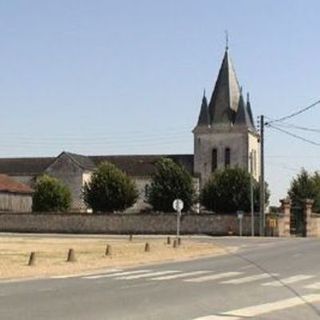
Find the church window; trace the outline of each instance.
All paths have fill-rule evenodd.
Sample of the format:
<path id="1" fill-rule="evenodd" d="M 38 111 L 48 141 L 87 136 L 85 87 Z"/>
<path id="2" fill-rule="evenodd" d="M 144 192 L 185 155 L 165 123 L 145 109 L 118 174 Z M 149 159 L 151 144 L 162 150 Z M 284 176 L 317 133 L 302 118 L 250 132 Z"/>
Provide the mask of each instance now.
<path id="1" fill-rule="evenodd" d="M 217 150 L 215 147 L 212 151 L 212 172 L 214 172 L 217 168 Z"/>
<path id="2" fill-rule="evenodd" d="M 225 151 L 225 165 L 226 169 L 228 167 L 230 167 L 230 161 L 231 153 L 230 148 L 226 148 Z"/>

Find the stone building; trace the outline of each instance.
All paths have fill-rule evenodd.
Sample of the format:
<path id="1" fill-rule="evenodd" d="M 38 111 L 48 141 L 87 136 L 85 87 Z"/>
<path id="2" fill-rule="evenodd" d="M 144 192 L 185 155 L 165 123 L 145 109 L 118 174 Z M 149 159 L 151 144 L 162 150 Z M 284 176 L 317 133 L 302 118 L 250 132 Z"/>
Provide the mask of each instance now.
<path id="1" fill-rule="evenodd" d="M 27 185 L 23 183 L 18 182 L 14 179 L 4 174 L 0 174 L 0 212 L 32 212 L 32 196 L 33 190 Z"/>
<path id="2" fill-rule="evenodd" d="M 245 103 L 242 93 L 242 90 L 239 85 L 234 68 L 230 59 L 228 49 L 226 49 L 215 86 L 209 104 L 204 94 L 197 125 L 193 131 L 194 135 L 194 174 L 200 177 L 201 184 L 202 186 L 215 170 L 227 167 L 239 167 L 252 172 L 255 179 L 258 180 L 260 171 L 259 160 L 259 136 L 255 128 L 251 107 L 248 95 Z M 252 155 L 252 162 L 250 160 Z"/>
<path id="3" fill-rule="evenodd" d="M 85 182 L 89 181 L 92 172 L 101 162 L 109 161 L 135 179 L 139 192 L 139 198 L 137 202 L 129 211 L 140 211 L 146 209 L 145 196 L 146 185 L 150 183 L 150 176 L 154 171 L 156 162 L 162 157 L 168 157 L 185 167 L 188 172 L 193 176 L 196 189 L 200 188 L 215 170 L 227 167 L 240 167 L 252 172 L 254 178 L 258 180 L 260 171 L 259 158 L 259 136 L 255 128 L 249 98 L 245 103 L 236 74 L 229 55 L 228 49 L 226 48 L 216 83 L 209 104 L 204 93 L 197 123 L 193 131 L 194 137 L 194 154 L 162 155 L 135 155 L 113 156 L 90 156 L 80 155 L 68 152 L 63 152 L 56 157 L 38 158 L 30 158 L 0 159 L 0 173 L 4 173 L 22 182 L 32 186 L 37 176 L 46 173 L 60 179 L 70 188 L 73 198 L 72 209 L 82 211 L 86 209 L 81 197 L 81 192 Z"/>

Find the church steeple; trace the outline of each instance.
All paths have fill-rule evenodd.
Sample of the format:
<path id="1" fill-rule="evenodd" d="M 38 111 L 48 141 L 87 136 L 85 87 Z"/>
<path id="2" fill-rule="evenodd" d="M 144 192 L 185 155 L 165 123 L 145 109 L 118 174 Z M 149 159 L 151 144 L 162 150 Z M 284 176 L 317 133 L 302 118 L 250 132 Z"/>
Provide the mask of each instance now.
<path id="1" fill-rule="evenodd" d="M 241 92 L 240 96 L 238 108 L 235 118 L 234 126 L 244 126 L 250 129 L 253 129 L 253 125 L 249 114 L 246 106 L 244 100 L 242 93 Z"/>
<path id="2" fill-rule="evenodd" d="M 234 121 L 235 114 L 238 108 L 240 93 L 240 88 L 233 65 L 229 56 L 228 46 L 226 46 L 225 52 L 218 76 L 212 95 L 209 105 L 209 111 L 210 121 L 212 125 L 219 124 L 229 124 L 231 125 Z"/>
<path id="3" fill-rule="evenodd" d="M 248 115 L 249 115 L 252 127 L 255 128 L 254 122 L 253 115 L 252 111 L 251 106 L 249 95 L 249 93 L 247 93 L 247 102 L 246 107 Z"/>
<path id="4" fill-rule="evenodd" d="M 204 90 L 202 101 L 201 107 L 198 120 L 197 126 L 208 126 L 209 124 L 209 123 L 208 105 L 205 93 L 205 91 Z"/>

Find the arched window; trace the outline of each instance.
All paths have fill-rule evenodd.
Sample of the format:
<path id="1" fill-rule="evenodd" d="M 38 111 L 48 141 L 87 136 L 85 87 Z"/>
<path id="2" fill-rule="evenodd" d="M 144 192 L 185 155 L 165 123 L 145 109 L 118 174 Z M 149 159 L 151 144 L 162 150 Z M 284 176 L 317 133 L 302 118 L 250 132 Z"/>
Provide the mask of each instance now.
<path id="1" fill-rule="evenodd" d="M 225 166 L 226 168 L 231 166 L 230 165 L 231 152 L 230 148 L 226 148 L 225 151 Z"/>
<path id="2" fill-rule="evenodd" d="M 217 159 L 218 153 L 217 155 L 217 150 L 215 147 L 212 151 L 212 172 L 214 172 L 217 168 Z"/>

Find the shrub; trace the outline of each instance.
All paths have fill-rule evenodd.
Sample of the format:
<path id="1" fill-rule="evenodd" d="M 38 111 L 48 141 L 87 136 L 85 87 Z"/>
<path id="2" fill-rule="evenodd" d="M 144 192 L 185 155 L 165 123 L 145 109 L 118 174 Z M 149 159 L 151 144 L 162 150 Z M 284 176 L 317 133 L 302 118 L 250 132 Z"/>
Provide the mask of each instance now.
<path id="1" fill-rule="evenodd" d="M 71 195 L 70 191 L 62 182 L 55 178 L 51 177 L 47 175 L 44 175 L 37 180 L 35 187 L 35 191 L 33 195 L 33 211 L 38 212 L 61 211 L 66 211 L 70 208 L 71 202 Z"/>
<path id="2" fill-rule="evenodd" d="M 90 182 L 85 184 L 83 192 L 83 197 L 86 204 L 95 212 L 112 212 L 122 210 L 132 206 L 136 201 L 138 197 L 138 192 L 135 183 L 123 172 L 114 165 L 108 162 L 103 162 L 93 173 Z"/>
<path id="3" fill-rule="evenodd" d="M 190 175 L 183 167 L 177 164 L 173 160 L 166 158 L 162 158 L 156 164 L 156 170 L 152 177 L 151 185 L 148 187 L 147 198 L 148 203 L 152 205 L 153 209 L 157 211 L 168 212 L 172 212 L 173 210 L 172 204 L 175 199 L 180 198 L 184 203 L 184 211 L 188 211 L 193 204 L 194 192 L 192 177 Z"/>

